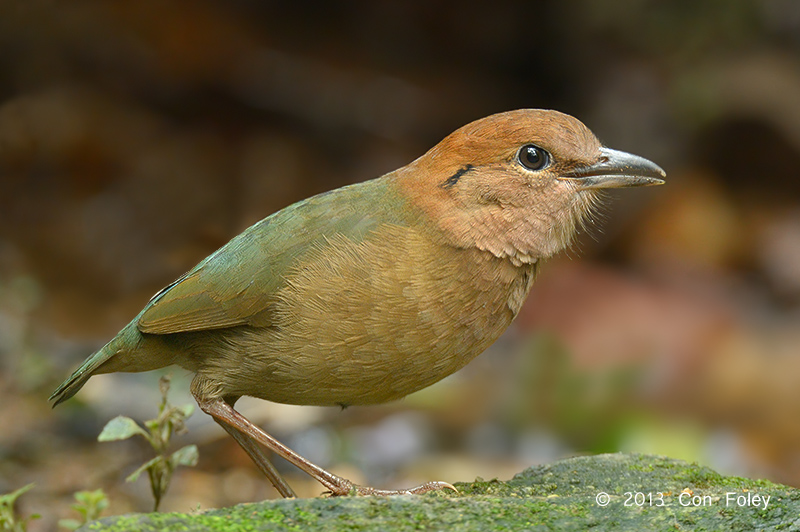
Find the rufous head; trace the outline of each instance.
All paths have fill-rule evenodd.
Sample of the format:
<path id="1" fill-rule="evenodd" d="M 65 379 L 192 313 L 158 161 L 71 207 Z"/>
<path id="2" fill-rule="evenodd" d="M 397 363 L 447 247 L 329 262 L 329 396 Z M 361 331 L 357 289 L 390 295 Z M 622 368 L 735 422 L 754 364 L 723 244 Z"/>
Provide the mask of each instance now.
<path id="1" fill-rule="evenodd" d="M 450 244 L 463 248 L 476 247 L 520 265 L 548 257 L 568 246 L 580 225 L 591 212 L 599 189 L 662 184 L 666 173 L 655 164 L 641 157 L 603 147 L 593 133 L 578 120 L 568 115 L 552 110 L 525 109 L 496 114 L 473 122 L 453 132 L 421 157 L 395 173 L 398 184 L 411 199 L 433 222 Z"/>

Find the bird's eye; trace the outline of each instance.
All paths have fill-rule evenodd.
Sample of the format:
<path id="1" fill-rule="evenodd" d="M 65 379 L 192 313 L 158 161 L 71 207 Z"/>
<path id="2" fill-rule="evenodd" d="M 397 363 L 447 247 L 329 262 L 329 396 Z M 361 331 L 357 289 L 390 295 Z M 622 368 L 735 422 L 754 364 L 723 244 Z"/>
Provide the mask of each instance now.
<path id="1" fill-rule="evenodd" d="M 548 152 L 532 144 L 528 144 L 521 147 L 518 153 L 519 162 L 526 168 L 530 170 L 541 170 L 549 164 L 550 158 Z"/>

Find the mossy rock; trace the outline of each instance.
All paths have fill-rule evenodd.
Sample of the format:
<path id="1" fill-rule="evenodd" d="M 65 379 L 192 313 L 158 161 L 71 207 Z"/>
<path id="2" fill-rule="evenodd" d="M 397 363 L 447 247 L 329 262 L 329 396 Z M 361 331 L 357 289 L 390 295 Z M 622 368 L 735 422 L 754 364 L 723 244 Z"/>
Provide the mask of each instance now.
<path id="1" fill-rule="evenodd" d="M 733 531 L 772 530 L 800 530 L 800 490 L 769 482 L 723 476 L 707 468 L 663 457 L 631 454 L 609 454 L 574 458 L 528 469 L 508 481 L 481 481 L 455 484 L 460 493 L 431 493 L 421 496 L 315 498 L 311 499 L 271 500 L 192 514 L 170 513 L 134 514 L 105 518 L 86 525 L 81 530 L 104 531 L 248 531 L 427 530 L 468 531 L 491 530 L 575 531 L 628 530 L 708 530 Z"/>

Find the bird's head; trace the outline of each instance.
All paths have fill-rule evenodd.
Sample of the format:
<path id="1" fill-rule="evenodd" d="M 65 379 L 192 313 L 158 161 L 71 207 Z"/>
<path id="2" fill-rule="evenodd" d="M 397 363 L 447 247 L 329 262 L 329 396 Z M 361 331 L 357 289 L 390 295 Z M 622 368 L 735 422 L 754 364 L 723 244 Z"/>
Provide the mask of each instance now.
<path id="1" fill-rule="evenodd" d="M 662 184 L 665 173 L 660 167 L 641 157 L 603 147 L 590 130 L 575 118 L 556 111 L 527 109 L 497 114 L 473 122 L 455 131 L 417 160 L 397 172 L 397 182 L 433 222 L 451 244 L 464 248 L 477 247 L 518 264 L 531 263 L 554 254 L 569 245 L 578 228 L 592 212 L 599 189 Z"/>

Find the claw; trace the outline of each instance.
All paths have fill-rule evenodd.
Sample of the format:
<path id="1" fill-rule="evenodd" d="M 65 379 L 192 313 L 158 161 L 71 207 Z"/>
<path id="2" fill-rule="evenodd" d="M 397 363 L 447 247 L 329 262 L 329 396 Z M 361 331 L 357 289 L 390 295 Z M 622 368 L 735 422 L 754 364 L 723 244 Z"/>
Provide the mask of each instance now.
<path id="1" fill-rule="evenodd" d="M 359 486 L 348 482 L 324 492 L 332 496 L 343 496 L 347 495 L 368 496 L 418 495 L 433 491 L 448 489 L 458 494 L 458 491 L 452 484 L 441 481 L 432 481 L 409 489 L 389 490 L 378 489 L 366 486 Z"/>

